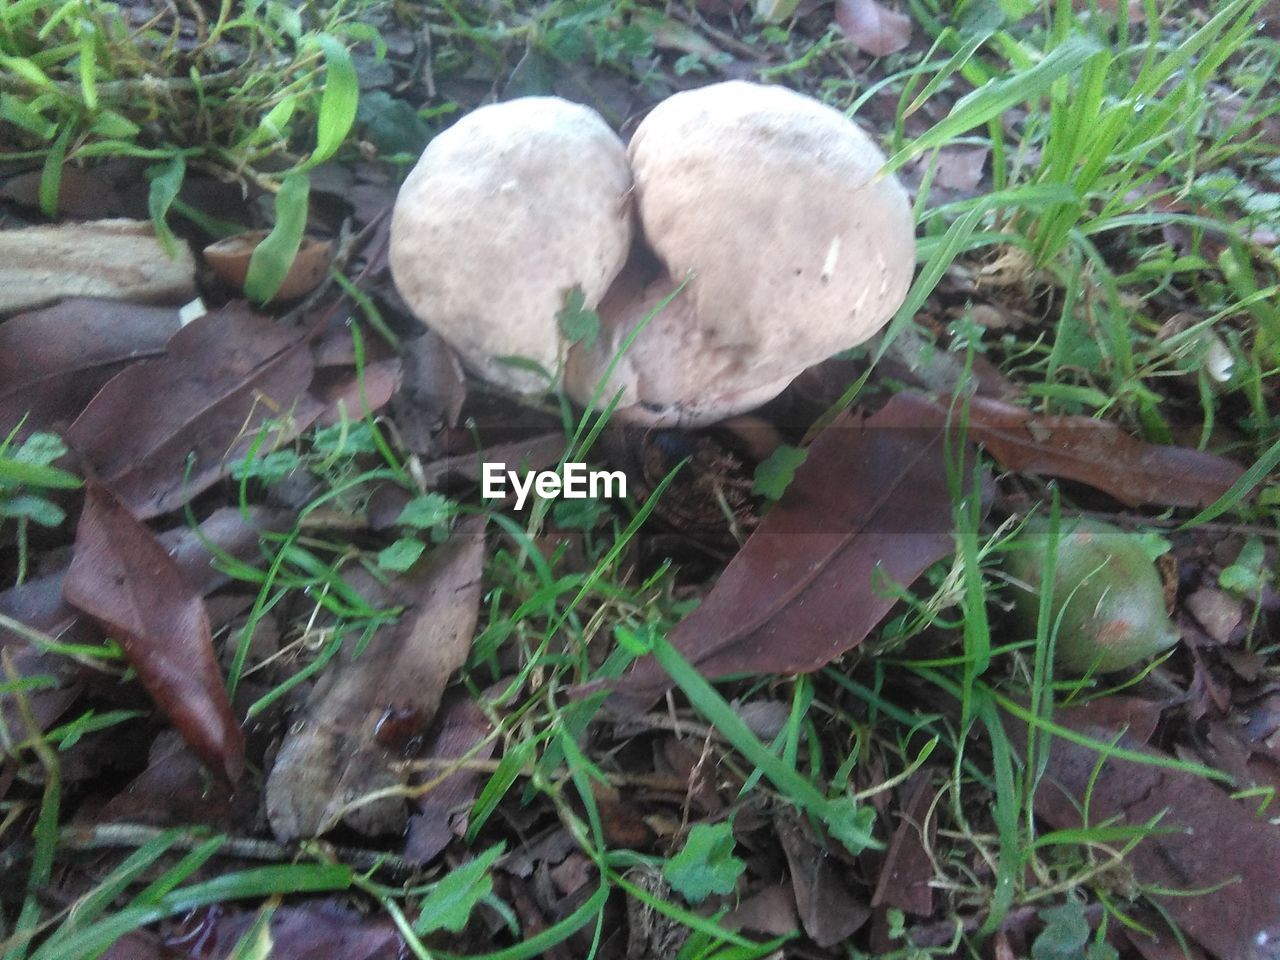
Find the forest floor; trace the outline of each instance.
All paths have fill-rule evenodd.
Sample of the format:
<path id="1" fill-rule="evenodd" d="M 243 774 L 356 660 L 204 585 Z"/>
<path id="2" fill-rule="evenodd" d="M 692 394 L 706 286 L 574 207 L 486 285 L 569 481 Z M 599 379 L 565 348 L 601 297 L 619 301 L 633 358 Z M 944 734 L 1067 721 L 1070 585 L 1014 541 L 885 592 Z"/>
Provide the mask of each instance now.
<path id="1" fill-rule="evenodd" d="M 0 7 L 0 950 L 3 960 L 694 958 L 1280 958 L 1280 3 L 793 0 L 344 2 L 322 5 L 15 0 Z M 573 404 L 558 388 L 518 400 L 470 375 L 397 293 L 388 263 L 390 213 L 400 183 L 434 135 L 491 101 L 550 94 L 593 106 L 625 141 L 658 102 L 725 79 L 785 85 L 852 115 L 880 146 L 912 199 L 918 244 L 915 281 L 881 335 L 805 371 L 763 408 L 702 429 L 645 429 Z M 552 472 L 579 461 L 627 475 L 625 500 L 483 499 L 481 467 L 492 461 Z M 559 319 L 567 337 L 590 335 L 600 318 L 571 299 Z M 1136 649 L 1124 662 L 1102 659 L 1118 622 Z"/>

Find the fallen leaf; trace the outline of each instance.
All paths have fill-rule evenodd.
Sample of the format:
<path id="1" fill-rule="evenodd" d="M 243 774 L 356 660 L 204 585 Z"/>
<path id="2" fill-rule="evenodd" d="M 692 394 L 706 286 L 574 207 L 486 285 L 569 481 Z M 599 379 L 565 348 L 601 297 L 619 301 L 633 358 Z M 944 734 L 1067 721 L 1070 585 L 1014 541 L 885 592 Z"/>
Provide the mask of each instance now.
<path id="1" fill-rule="evenodd" d="M 262 454 L 300 434 L 321 413 L 321 404 L 306 393 L 313 374 L 312 356 L 304 332 L 252 313 L 241 303 L 202 316 L 171 337 L 164 357 L 130 366 L 107 383 L 70 427 L 66 438 L 101 480 L 143 520 L 173 510 L 218 481 L 258 443 Z M 269 439 L 263 444 L 258 431 L 270 422 Z"/>
<path id="2" fill-rule="evenodd" d="M 1223 960 L 1275 960 L 1280 942 L 1280 880 L 1274 867 L 1280 860 L 1280 833 L 1217 785 L 1193 773 L 1113 758 L 1100 763 L 1096 751 L 1058 737 L 1052 741 L 1043 784 L 1035 796 L 1035 811 L 1057 830 L 1081 827 L 1080 809 L 1087 795 L 1090 822 L 1140 826 L 1158 817 L 1158 831 L 1146 837 L 1125 857 L 1138 885 L 1170 891 L 1197 891 L 1197 895 L 1149 893 L 1184 933 Z M 1113 728 L 1094 725 L 1069 709 L 1055 713 L 1054 720 L 1096 740 L 1163 757 Z"/>
<path id="3" fill-rule="evenodd" d="M 1134 948 L 1143 960 L 1205 960 L 1206 954 L 1193 943 L 1186 942 L 1186 938 L 1177 936 L 1162 918 L 1152 912 L 1150 916 L 1142 915 L 1134 918 L 1147 929 L 1153 931 L 1155 936 L 1149 936 L 1126 925 L 1119 926 L 1124 937 Z"/>
<path id="4" fill-rule="evenodd" d="M 1245 619 L 1244 606 L 1243 601 L 1220 590 L 1208 587 L 1201 587 L 1185 599 L 1186 607 L 1210 637 L 1220 644 L 1227 644 Z"/>
<path id="5" fill-rule="evenodd" d="M 362 419 L 380 410 L 389 403 L 401 384 L 403 373 L 400 358 L 392 358 L 368 364 L 361 369 L 333 369 L 317 370 L 310 393 L 324 408 L 315 421 L 315 426 L 324 427 L 347 421 Z"/>
<path id="6" fill-rule="evenodd" d="M 351 808 L 351 803 L 375 790 L 404 787 L 409 776 L 396 768 L 406 742 L 428 730 L 451 674 L 463 664 L 469 651 L 478 615 L 484 546 L 479 520 L 461 525 L 436 555 L 390 586 L 388 602 L 406 607 L 396 623 L 379 631 L 358 657 L 345 649 L 323 675 L 308 698 L 302 721 L 294 726 L 280 750 L 267 783 L 267 815 L 276 836 L 283 840 L 321 834 L 342 820 L 358 831 L 371 835 L 402 831 L 408 814 L 403 795 L 393 795 Z M 396 736 L 388 742 L 385 725 L 393 722 Z"/>
<path id="7" fill-rule="evenodd" d="M 171 258 L 148 221 L 117 219 L 0 230 L 0 315 L 37 308 L 67 297 L 88 297 L 157 303 L 183 303 L 195 297 L 194 261 L 185 243 L 177 243 L 176 255 Z"/>
<path id="8" fill-rule="evenodd" d="M 845 940 L 862 927 L 870 917 L 872 911 L 851 890 L 841 877 L 837 861 L 805 836 L 797 826 L 781 825 L 778 832 L 788 864 L 799 918 L 808 936 L 819 946 L 828 947 Z"/>
<path id="9" fill-rule="evenodd" d="M 213 561 L 212 549 L 218 549 L 245 563 L 266 562 L 258 545 L 262 531 L 286 529 L 292 522 L 291 513 L 255 507 L 246 513 L 232 507 L 213 512 L 196 530 L 184 526 L 160 535 L 160 540 L 187 581 L 204 595 L 226 584 L 229 578 Z M 0 612 L 32 629 L 56 635 L 65 643 L 94 643 L 100 639 L 99 631 L 64 600 L 63 589 L 67 568 L 0 593 Z M 19 676 L 49 675 L 59 684 L 57 688 L 32 690 L 29 696 L 31 709 L 40 728 L 47 731 L 78 696 L 80 673 L 68 658 L 46 653 L 0 626 L 0 649 L 10 650 Z M 28 735 L 12 697 L 0 700 L 3 721 L 17 740 Z"/>
<path id="10" fill-rule="evenodd" d="M 103 219 L 125 215 L 126 202 L 104 169 L 107 164 L 97 165 L 87 170 L 68 164 L 63 166 L 59 179 L 56 208 L 60 217 L 81 220 Z M 8 178 L 0 190 L 0 196 L 30 209 L 39 209 L 41 185 L 45 178 L 43 169 L 37 169 Z M 135 183 L 143 177 L 142 168 L 135 163 L 132 172 Z"/>
<path id="11" fill-rule="evenodd" d="M 243 788 L 233 792 L 209 791 L 206 775 L 197 759 L 176 734 L 165 730 L 151 745 L 146 769 L 100 809 L 91 811 L 87 819 L 88 825 L 118 822 L 163 827 L 189 827 L 198 824 L 218 831 L 248 833 L 253 829 L 257 806 L 256 791 Z"/>
<path id="12" fill-rule="evenodd" d="M 968 434 L 977 441 L 1006 469 L 1078 481 L 1101 490 L 1128 506 L 1147 504 L 1180 507 L 1204 507 L 1225 493 L 1244 471 L 1227 458 L 1187 448 L 1151 444 L 1135 439 L 1113 423 L 1081 416 L 1039 416 L 1022 407 L 983 397 L 973 397 L 969 402 Z M 934 421 L 940 424 L 946 420 L 946 405 L 935 403 Z"/>
<path id="13" fill-rule="evenodd" d="M 456 354 L 438 334 L 425 328 L 422 336 L 404 342 L 404 374 L 401 386 L 392 399 L 392 412 L 403 442 L 413 453 L 425 454 L 434 451 L 433 437 L 441 428 L 456 425 L 467 395 L 465 378 Z"/>
<path id="14" fill-rule="evenodd" d="M 447 478 L 454 477 L 475 482 L 482 481 L 484 463 L 506 463 L 509 469 L 535 471 L 551 469 L 564 454 L 566 439 L 562 432 L 542 434 L 525 439 L 493 445 L 474 453 L 444 457 L 423 466 L 423 483 L 429 490 L 438 487 Z M 508 499 L 513 499 L 515 494 L 509 494 Z"/>
<path id="15" fill-rule="evenodd" d="M 709 60 L 721 53 L 720 49 L 699 30 L 681 21 L 652 10 L 637 10 L 632 16 L 632 23 L 642 28 L 651 37 L 656 48 L 676 51 L 697 56 L 704 60 Z"/>
<path id="16" fill-rule="evenodd" d="M 930 917 L 933 912 L 933 894 L 929 882 L 934 876 L 934 868 L 928 851 L 936 833 L 936 822 L 931 820 L 924 829 L 936 792 L 927 774 L 919 773 L 908 782 L 905 799 L 899 812 L 900 820 L 888 847 L 871 902 L 872 908 L 891 907 L 919 917 Z"/>
<path id="17" fill-rule="evenodd" d="M 794 481 L 724 571 L 707 598 L 671 632 L 670 641 L 709 679 L 740 672 L 791 674 L 816 670 L 859 644 L 890 610 L 896 599 L 884 588 L 887 583 L 910 584 L 930 565 L 953 552 L 952 495 L 948 485 L 943 430 L 924 427 L 933 402 L 917 395 L 902 393 L 866 421 L 847 415 L 824 430 L 810 446 L 808 458 L 796 471 Z M 608 704 L 621 713 L 642 712 L 670 687 L 670 679 L 652 657 L 645 657 L 618 683 Z"/>
<path id="18" fill-rule="evenodd" d="M 940 151 L 937 158 L 937 165 L 934 182 L 938 186 L 954 191 L 970 194 L 977 188 L 982 179 L 983 171 L 990 153 L 988 147 L 949 147 Z"/>
<path id="19" fill-rule="evenodd" d="M 415 797 L 416 812 L 409 821 L 403 858 L 414 863 L 425 863 L 435 858 L 456 835 L 454 817 L 464 816 L 485 775 L 475 770 L 459 769 L 440 778 L 440 771 L 429 770 L 417 778 L 422 784 L 439 779 L 431 789 Z M 461 695 L 442 707 L 433 740 L 422 754 L 447 766 L 448 761 L 468 756 L 472 759 L 485 760 L 492 756 L 497 741 L 488 738 L 492 730 L 491 724 L 477 705 Z"/>
<path id="20" fill-rule="evenodd" d="M 912 26 L 910 18 L 903 14 L 889 10 L 875 0 L 835 0 L 835 19 L 840 28 L 856 47 L 874 57 L 881 57 L 901 50 L 909 46 Z"/>
<path id="21" fill-rule="evenodd" d="M 304 236 L 300 247 L 273 301 L 278 302 L 297 299 L 315 290 L 326 278 L 333 255 L 333 243 L 309 236 Z M 215 242 L 203 248 L 203 256 L 216 275 L 242 296 L 253 252 L 268 235 L 268 231 L 246 231 Z"/>
<path id="22" fill-rule="evenodd" d="M 230 706 L 213 647 L 209 624 L 199 591 L 191 585 L 159 540 L 126 506 L 101 484 L 91 479 L 86 484 L 86 501 L 77 532 L 74 556 L 62 589 L 67 601 L 97 620 L 118 642 L 151 698 L 201 759 L 233 784 L 243 768 L 244 738 Z"/>
<path id="23" fill-rule="evenodd" d="M 778 884 L 765 887 L 745 899 L 734 909 L 727 914 L 722 922 L 727 929 L 735 930 L 744 929 L 774 937 L 790 935 L 798 929 L 794 893 L 788 885 Z"/>
<path id="24" fill-rule="evenodd" d="M 320 899 L 277 907 L 271 915 L 268 928 L 271 942 L 270 959 L 276 960 L 401 960 L 407 949 L 391 918 L 384 913 L 363 914 L 334 899 Z M 102 956 L 102 960 L 219 960 L 232 956 L 239 941 L 257 920 L 260 911 L 219 905 L 187 914 L 176 928 L 167 930 L 161 937 L 143 930 L 114 945 Z"/>
<path id="25" fill-rule="evenodd" d="M 0 325 L 0 435 L 5 435 L 28 413 L 23 433 L 72 421 L 104 383 L 130 363 L 161 354 L 168 339 L 180 328 L 177 309 L 95 299 L 68 299 L 52 307 L 18 315 Z"/>

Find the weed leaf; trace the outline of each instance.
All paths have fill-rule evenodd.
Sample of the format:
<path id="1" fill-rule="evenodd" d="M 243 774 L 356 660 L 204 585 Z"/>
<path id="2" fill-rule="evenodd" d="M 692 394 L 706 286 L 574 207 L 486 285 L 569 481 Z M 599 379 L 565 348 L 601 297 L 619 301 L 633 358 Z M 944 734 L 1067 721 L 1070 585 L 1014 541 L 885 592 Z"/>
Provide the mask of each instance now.
<path id="1" fill-rule="evenodd" d="M 464 928 L 474 908 L 492 892 L 493 882 L 489 869 L 505 850 L 505 844 L 499 843 L 460 867 L 454 869 L 434 884 L 422 902 L 419 920 L 415 925 L 415 932 L 424 935 L 442 929 L 457 933 Z"/>
<path id="2" fill-rule="evenodd" d="M 731 822 L 723 822 L 712 824 L 700 823 L 693 827 L 682 850 L 663 866 L 663 875 L 672 888 L 694 903 L 699 903 L 713 893 L 728 894 L 734 890 L 738 880 L 745 871 L 745 861 L 733 855 L 735 844 Z"/>
<path id="3" fill-rule="evenodd" d="M 357 73 L 349 51 L 342 43 L 330 34 L 320 34 L 314 39 L 323 52 L 326 66 L 325 83 L 317 118 L 317 142 L 315 150 L 307 163 L 307 168 L 322 163 L 332 157 L 345 140 L 357 113 L 359 94 L 359 87 Z"/>
<path id="4" fill-rule="evenodd" d="M 244 284 L 245 293 L 250 299 L 264 303 L 274 299 L 287 278 L 302 243 L 307 220 L 310 179 L 306 173 L 296 172 L 285 176 L 275 200 L 276 223 L 270 233 L 253 251 Z"/>

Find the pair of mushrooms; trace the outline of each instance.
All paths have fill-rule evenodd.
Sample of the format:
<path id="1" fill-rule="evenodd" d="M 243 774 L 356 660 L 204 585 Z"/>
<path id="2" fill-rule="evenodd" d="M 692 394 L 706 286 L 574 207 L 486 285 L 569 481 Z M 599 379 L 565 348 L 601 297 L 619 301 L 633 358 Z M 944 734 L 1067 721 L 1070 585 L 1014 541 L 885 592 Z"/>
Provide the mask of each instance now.
<path id="1" fill-rule="evenodd" d="M 562 373 L 565 391 L 586 405 L 631 332 L 678 289 L 622 354 L 601 392 L 602 403 L 623 391 L 616 415 L 631 422 L 684 427 L 704 425 L 758 406 L 777 395 L 802 369 L 866 340 L 884 325 L 905 297 L 914 268 L 914 228 L 909 202 L 896 178 L 879 175 L 885 156 L 858 126 L 838 111 L 788 89 L 728 81 L 675 95 L 653 108 L 626 147 L 594 110 L 553 97 L 523 98 L 479 108 L 433 139 L 399 193 L 391 225 L 390 263 L 397 287 L 415 314 L 453 346 L 473 373 L 500 387 L 523 394 L 546 391 L 546 379 L 510 358 L 521 357 Z M 567 344 L 557 318 L 575 289 L 602 320 L 596 341 Z"/>

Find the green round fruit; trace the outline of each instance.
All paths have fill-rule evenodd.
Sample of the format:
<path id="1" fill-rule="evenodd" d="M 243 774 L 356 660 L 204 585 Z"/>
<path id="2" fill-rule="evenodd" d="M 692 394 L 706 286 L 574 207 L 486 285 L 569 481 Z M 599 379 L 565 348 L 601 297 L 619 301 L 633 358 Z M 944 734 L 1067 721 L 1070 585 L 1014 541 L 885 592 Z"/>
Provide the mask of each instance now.
<path id="1" fill-rule="evenodd" d="M 1058 623 L 1054 660 L 1057 672 L 1079 675 L 1123 670 L 1168 649 L 1180 638 L 1167 613 L 1160 579 L 1154 564 L 1137 537 L 1111 525 L 1089 519 L 1063 520 L 1057 547 L 1049 631 Z M 1034 635 L 1040 606 L 1040 591 L 1049 547 L 1048 522 L 1032 521 L 1012 543 L 1005 569 L 1022 584 L 1015 584 L 1015 613 L 1022 627 Z"/>

